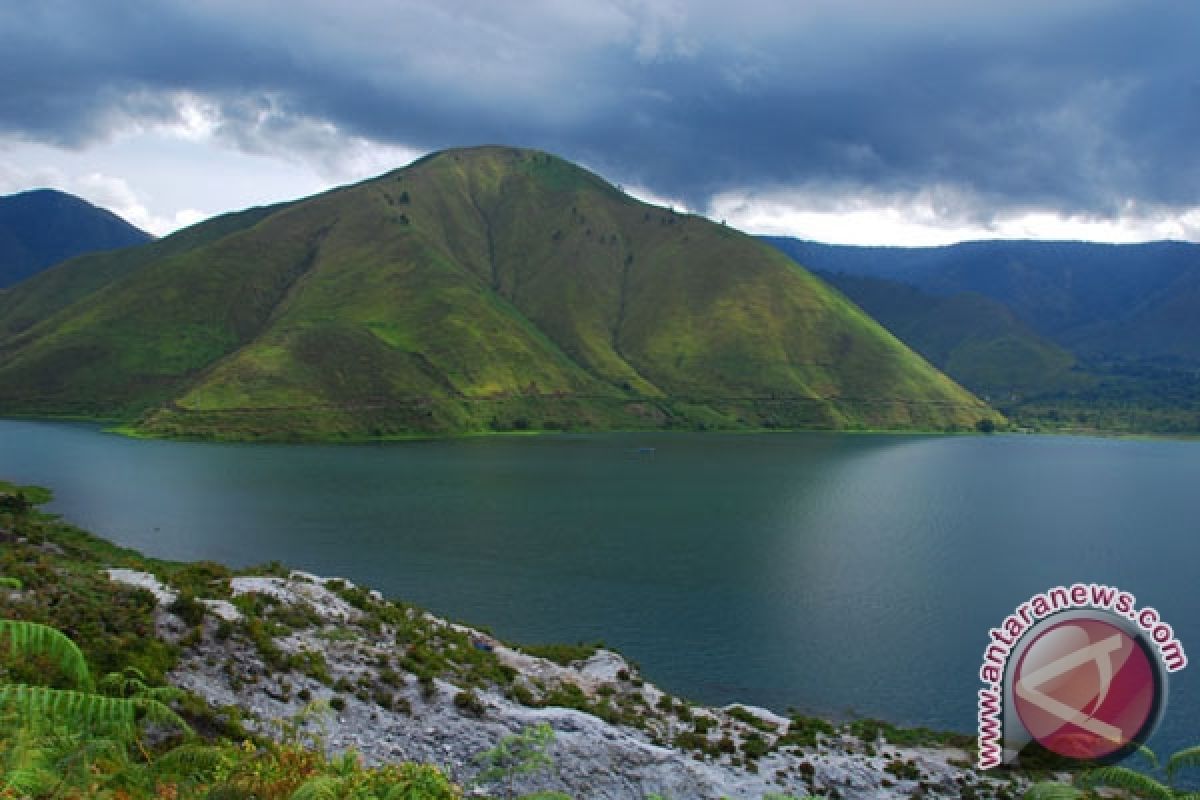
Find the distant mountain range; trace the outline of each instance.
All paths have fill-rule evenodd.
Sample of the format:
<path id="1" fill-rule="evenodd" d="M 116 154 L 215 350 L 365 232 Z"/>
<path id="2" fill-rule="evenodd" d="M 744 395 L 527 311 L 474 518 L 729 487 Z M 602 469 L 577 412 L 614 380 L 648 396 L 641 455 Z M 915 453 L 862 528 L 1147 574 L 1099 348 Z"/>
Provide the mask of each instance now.
<path id="1" fill-rule="evenodd" d="M 1200 245 L 1178 242 L 1114 245 L 1076 242 L 986 241 L 931 248 L 854 247 L 822 244 L 804 240 L 768 237 L 770 243 L 827 279 L 927 359 L 1010 414 L 1033 422 L 1135 431 L 1200 431 Z"/>
<path id="2" fill-rule="evenodd" d="M 770 427 L 968 429 L 999 416 L 902 344 L 843 296 L 766 244 L 724 226 L 636 201 L 589 172 L 543 152 L 491 147 L 442 152 L 375 179 L 297 202 L 224 216 L 135 248 L 73 258 L 0 293 L 0 413 L 113 416 L 151 434 L 246 439 L 361 438 L 531 429 L 706 428 L 735 429 Z"/>
<path id="3" fill-rule="evenodd" d="M 947 295 L 934 294 L 897 281 L 839 273 L 817 272 L 819 276 L 846 294 L 877 320 L 946 373 L 981 395 L 1002 402 L 1014 397 L 1075 387 L 1080 384 L 1075 355 L 1034 331 L 1004 304 L 976 292 L 963 292 Z"/>
<path id="4" fill-rule="evenodd" d="M 152 237 L 110 212 L 92 205 L 78 197 L 51 189 L 41 189 L 0 197 L 0 289 L 14 284 L 51 265 L 80 254 L 117 249 L 146 242 Z"/>

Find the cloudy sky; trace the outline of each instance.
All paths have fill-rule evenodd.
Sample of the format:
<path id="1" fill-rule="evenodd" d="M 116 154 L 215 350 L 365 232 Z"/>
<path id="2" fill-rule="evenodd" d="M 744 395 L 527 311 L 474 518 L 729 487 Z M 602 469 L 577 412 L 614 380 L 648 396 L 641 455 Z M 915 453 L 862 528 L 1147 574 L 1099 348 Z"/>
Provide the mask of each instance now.
<path id="1" fill-rule="evenodd" d="M 927 244 L 985 237 L 1075 238 L 1114 241 L 1200 237 L 1200 4 L 1193 0 L 750 0 L 439 0 L 40 0 L 0 5 L 0 194 L 48 185 L 81 195 L 160 235 L 218 212 L 312 193 L 400 166 L 427 152 L 452 146 L 499 143 L 541 148 L 584 164 L 642 197 L 698 211 L 744 229 L 848 243 Z"/>

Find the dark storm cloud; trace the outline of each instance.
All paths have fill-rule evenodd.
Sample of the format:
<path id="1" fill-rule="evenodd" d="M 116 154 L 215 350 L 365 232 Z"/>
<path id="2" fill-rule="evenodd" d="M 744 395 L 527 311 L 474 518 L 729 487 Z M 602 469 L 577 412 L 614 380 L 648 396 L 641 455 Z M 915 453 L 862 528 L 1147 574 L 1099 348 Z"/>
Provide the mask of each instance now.
<path id="1" fill-rule="evenodd" d="M 984 206 L 1045 208 L 1109 215 L 1128 205 L 1196 205 L 1200 176 L 1200 3 L 1023 0 L 991 5 L 942 0 L 783 3 L 598 0 L 575 4 L 537 0 L 513 4 L 457 2 L 426 3 L 226 2 L 165 3 L 49 0 L 0 8 L 0 131 L 66 146 L 80 146 L 127 126 L 169 121 L 179 114 L 181 96 L 199 97 L 221 112 L 217 136 L 241 149 L 328 147 L 329 138 L 302 135 L 314 124 L 331 123 L 344 133 L 422 150 L 493 141 L 540 147 L 586 162 L 611 177 L 701 205 L 721 189 L 826 185 L 839 191 L 910 192 L 929 186 L 955 186 Z"/>

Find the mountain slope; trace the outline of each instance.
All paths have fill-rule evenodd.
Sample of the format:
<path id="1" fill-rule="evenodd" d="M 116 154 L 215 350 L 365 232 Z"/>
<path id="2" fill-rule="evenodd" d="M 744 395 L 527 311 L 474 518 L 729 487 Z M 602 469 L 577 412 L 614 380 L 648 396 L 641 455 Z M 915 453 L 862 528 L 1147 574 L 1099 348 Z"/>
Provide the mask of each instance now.
<path id="1" fill-rule="evenodd" d="M 811 269 L 897 280 L 937 294 L 976 292 L 1003 304 L 1035 331 L 1086 360 L 1168 360 L 1200 365 L 1200 341 L 1193 335 L 1200 312 L 1200 244 L 1168 241 L 1121 245 L 1078 242 L 992 241 L 969 242 L 945 247 L 907 248 L 835 246 L 794 239 L 771 237 L 770 242 Z"/>
<path id="2" fill-rule="evenodd" d="M 54 308 L 35 281 L 18 287 L 0 308 L 0 411 L 139 416 L 139 428 L 152 433 L 247 438 L 329 438 L 536 428 L 602 429 L 649 427 L 967 427 L 993 412 L 910 351 L 849 301 L 776 251 L 741 233 L 635 201 L 588 172 L 547 154 L 502 148 L 480 148 L 439 153 L 396 172 L 248 218 L 210 235 L 210 222 L 145 247 L 114 255 L 110 282 L 75 292 L 74 302 Z M 66 292 L 93 269 L 77 260 L 52 277 Z"/>
<path id="3" fill-rule="evenodd" d="M 925 292 L 897 281 L 843 274 L 818 273 L 823 279 L 843 292 L 895 335 L 944 372 L 974 392 L 1001 404 L 1031 394 L 1066 391 L 1087 384 L 1087 377 L 1074 370 L 1077 361 L 1071 353 L 1033 332 L 1003 304 L 971 291 L 944 296 Z"/>
<path id="4" fill-rule="evenodd" d="M 139 248 L 83 255 L 45 269 L 8 291 L 0 291 L 0 346 L 4 341 L 150 262 L 190 250 L 250 226 L 287 205 L 285 204 L 222 215 L 164 239 L 152 241 Z"/>
<path id="5" fill-rule="evenodd" d="M 112 250 L 146 242 L 152 237 L 108 211 L 98 208 L 75 196 L 49 189 L 41 189 L 0 197 L 0 289 L 16 283 L 55 263 L 85 253 Z"/>

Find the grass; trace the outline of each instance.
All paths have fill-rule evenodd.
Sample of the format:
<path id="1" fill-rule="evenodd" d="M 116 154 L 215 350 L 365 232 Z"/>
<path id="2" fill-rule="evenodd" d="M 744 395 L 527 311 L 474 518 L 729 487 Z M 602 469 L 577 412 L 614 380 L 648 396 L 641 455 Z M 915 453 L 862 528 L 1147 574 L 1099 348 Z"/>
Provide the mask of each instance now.
<path id="1" fill-rule="evenodd" d="M 209 222 L 106 261 L 74 261 L 0 299 L 0 412 L 118 417 L 121 430 L 150 435 L 219 439 L 345 441 L 534 430 L 861 428 L 962 430 L 995 413 L 936 371 L 843 297 L 765 244 L 714 223 L 637 202 L 590 173 L 546 154 L 502 147 L 445 152 L 383 177 L 286 206 Z"/>

